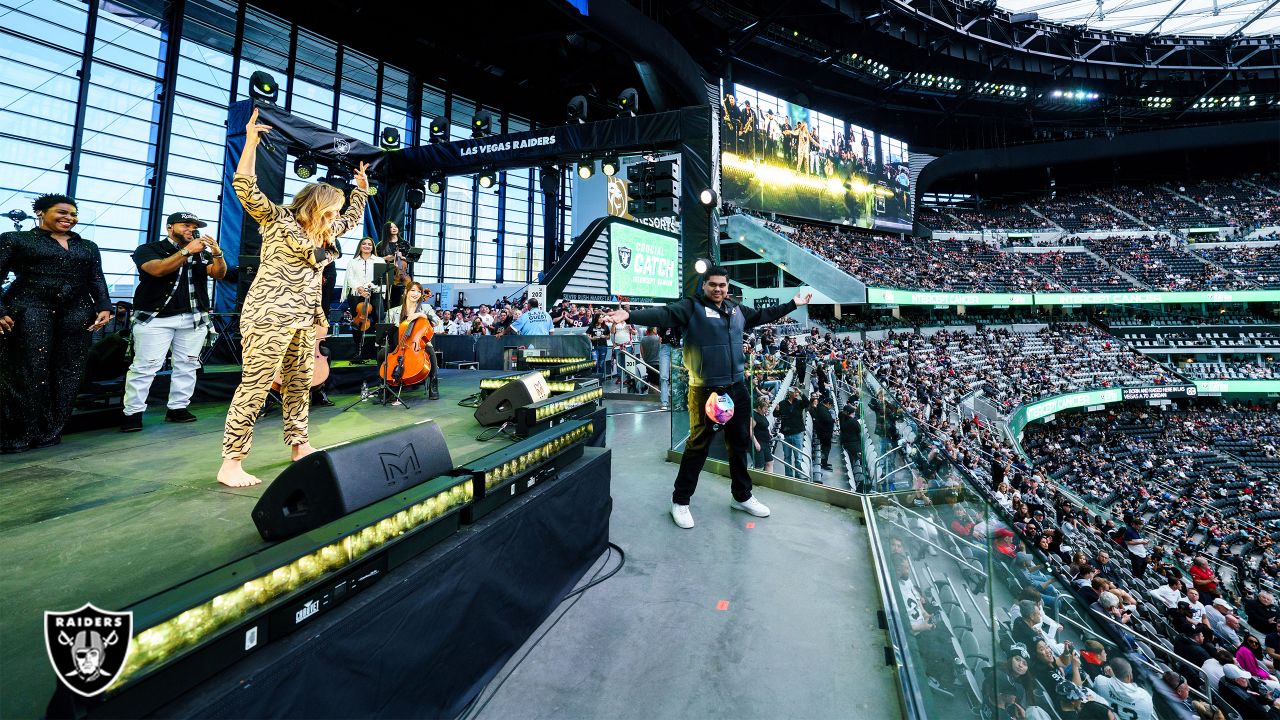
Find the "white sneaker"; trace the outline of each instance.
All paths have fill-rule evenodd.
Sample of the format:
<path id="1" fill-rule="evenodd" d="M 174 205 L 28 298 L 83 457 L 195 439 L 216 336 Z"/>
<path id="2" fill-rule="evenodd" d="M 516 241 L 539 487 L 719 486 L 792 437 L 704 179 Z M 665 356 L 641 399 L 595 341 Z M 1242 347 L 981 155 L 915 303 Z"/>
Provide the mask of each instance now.
<path id="1" fill-rule="evenodd" d="M 753 496 L 744 502 L 732 501 L 731 508 L 746 512 L 757 517 L 768 517 L 770 514 L 770 509 Z"/>
<path id="2" fill-rule="evenodd" d="M 671 515 L 676 525 L 683 529 L 690 529 L 694 527 L 694 522 L 688 505 L 683 505 L 672 503 Z"/>

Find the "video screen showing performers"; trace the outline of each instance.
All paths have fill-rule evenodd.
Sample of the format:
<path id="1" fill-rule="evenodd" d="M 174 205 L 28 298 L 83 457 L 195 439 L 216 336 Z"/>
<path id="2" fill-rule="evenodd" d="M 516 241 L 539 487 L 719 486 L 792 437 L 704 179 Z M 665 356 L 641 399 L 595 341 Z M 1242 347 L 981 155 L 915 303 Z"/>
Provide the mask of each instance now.
<path id="1" fill-rule="evenodd" d="M 908 146 L 905 142 L 780 99 L 741 84 L 727 85 L 722 100 L 721 144 L 724 200 L 740 207 L 867 228 L 910 231 L 912 224 Z"/>

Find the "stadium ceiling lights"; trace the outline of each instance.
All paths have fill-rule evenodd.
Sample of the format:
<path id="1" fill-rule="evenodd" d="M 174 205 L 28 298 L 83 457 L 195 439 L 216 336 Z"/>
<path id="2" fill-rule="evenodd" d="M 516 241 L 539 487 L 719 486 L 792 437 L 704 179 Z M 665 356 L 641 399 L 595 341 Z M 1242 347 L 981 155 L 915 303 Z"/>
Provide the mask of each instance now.
<path id="1" fill-rule="evenodd" d="M 1217 0 L 1149 0 L 1136 4 L 1129 0 L 1059 0 L 1055 2 L 1043 2 L 1039 0 L 999 0 L 999 7 L 1011 13 L 1037 13 L 1039 20 L 1071 25 L 1085 23 L 1090 30 L 1124 32 L 1139 35 L 1199 35 L 1225 37 L 1239 34 L 1257 36 L 1280 32 L 1280 15 L 1272 12 L 1272 0 L 1236 0 L 1228 4 Z"/>
<path id="2" fill-rule="evenodd" d="M 1078 90 L 1054 90 L 1051 94 L 1052 98 L 1067 101 L 1075 100 L 1080 102 L 1096 100 L 1100 97 L 1099 93 L 1090 91 Z"/>

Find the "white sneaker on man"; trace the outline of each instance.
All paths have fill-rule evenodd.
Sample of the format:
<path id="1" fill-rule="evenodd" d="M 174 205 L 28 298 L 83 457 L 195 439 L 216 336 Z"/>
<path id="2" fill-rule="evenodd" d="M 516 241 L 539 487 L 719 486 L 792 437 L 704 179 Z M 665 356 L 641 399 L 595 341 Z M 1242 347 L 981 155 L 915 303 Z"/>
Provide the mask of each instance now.
<path id="1" fill-rule="evenodd" d="M 752 495 L 747 501 L 741 502 L 736 501 L 731 502 L 731 507 L 748 513 L 757 517 L 768 517 L 770 514 L 770 509 Z"/>
<path id="2" fill-rule="evenodd" d="M 683 529 L 690 529 L 694 527 L 694 522 L 688 505 L 683 505 L 672 503 L 671 515 L 676 525 Z"/>

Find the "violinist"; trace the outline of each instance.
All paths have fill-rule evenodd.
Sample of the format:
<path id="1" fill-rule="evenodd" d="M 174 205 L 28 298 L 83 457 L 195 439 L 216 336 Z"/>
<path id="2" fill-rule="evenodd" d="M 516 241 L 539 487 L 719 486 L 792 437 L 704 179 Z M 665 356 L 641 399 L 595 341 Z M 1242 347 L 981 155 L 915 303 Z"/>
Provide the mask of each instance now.
<path id="1" fill-rule="evenodd" d="M 381 287 L 374 284 L 374 271 L 383 259 L 374 254 L 374 240 L 370 237 L 364 237 L 360 242 L 357 251 L 347 264 L 344 282 L 344 295 L 353 319 L 367 320 L 369 328 L 376 325 L 382 309 Z M 366 352 L 364 340 L 366 328 L 360 326 L 360 322 L 352 322 L 352 334 L 356 350 L 352 362 L 356 364 L 361 364 L 369 361 L 372 357 Z M 359 313 L 357 309 L 365 309 L 366 313 Z"/>
<path id="2" fill-rule="evenodd" d="M 377 251 L 379 256 L 387 263 L 396 268 L 394 283 L 391 288 L 390 296 L 388 300 L 389 306 L 394 307 L 402 304 L 404 293 L 404 286 L 412 279 L 404 253 L 409 249 L 409 243 L 403 239 L 395 222 L 385 221 L 382 242 Z"/>
<path id="3" fill-rule="evenodd" d="M 408 324 L 414 320 L 424 318 L 430 321 L 435 332 L 440 332 L 445 325 L 434 309 L 427 301 L 430 296 L 419 282 L 410 282 L 406 288 L 403 303 L 398 307 L 392 308 L 388 314 L 388 322 L 398 324 L 402 336 Z M 436 356 L 434 346 L 428 342 L 426 346 L 427 358 L 430 363 L 430 369 L 428 379 L 428 397 L 432 400 L 439 400 Z"/>

